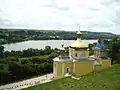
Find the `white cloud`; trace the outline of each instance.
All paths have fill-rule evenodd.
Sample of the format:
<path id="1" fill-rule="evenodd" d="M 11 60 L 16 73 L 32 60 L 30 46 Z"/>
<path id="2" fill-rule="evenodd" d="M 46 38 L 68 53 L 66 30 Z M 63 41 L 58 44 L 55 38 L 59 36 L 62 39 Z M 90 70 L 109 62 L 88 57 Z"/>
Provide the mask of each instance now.
<path id="1" fill-rule="evenodd" d="M 120 5 L 119 7 L 120 1 L 118 0 L 0 0 L 0 27 L 10 27 L 29 28 L 49 29 L 62 29 L 76 31 L 76 24 L 80 24 L 82 30 L 91 31 L 99 31 L 108 32 L 119 33 L 120 35 L 120 31 L 118 31 L 120 28 L 119 26 L 120 22 Z"/>

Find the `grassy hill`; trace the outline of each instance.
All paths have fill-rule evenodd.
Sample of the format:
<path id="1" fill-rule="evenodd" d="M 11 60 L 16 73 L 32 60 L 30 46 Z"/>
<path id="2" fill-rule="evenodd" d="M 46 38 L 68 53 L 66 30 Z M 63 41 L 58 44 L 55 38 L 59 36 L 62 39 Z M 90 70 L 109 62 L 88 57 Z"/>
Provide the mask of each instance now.
<path id="1" fill-rule="evenodd" d="M 120 65 L 116 64 L 118 65 L 113 65 L 112 67 L 107 69 L 100 72 L 92 73 L 82 77 L 80 78 L 82 79 L 78 80 L 73 79 L 70 77 L 65 78 L 56 80 L 51 82 L 39 85 L 24 89 L 22 90 L 120 90 Z"/>
<path id="2" fill-rule="evenodd" d="M 31 40 L 62 40 L 60 39 L 69 40 L 75 40 L 76 38 L 76 33 L 75 31 L 71 31 L 55 30 L 42 30 L 26 29 L 1 29 L 0 27 L 0 44 L 13 43 L 24 41 Z M 99 36 L 101 36 L 105 38 L 106 39 L 111 39 L 115 37 L 120 37 L 120 35 L 112 34 L 114 33 L 101 32 L 97 32 L 85 31 L 81 31 L 82 33 L 82 39 L 98 39 Z"/>

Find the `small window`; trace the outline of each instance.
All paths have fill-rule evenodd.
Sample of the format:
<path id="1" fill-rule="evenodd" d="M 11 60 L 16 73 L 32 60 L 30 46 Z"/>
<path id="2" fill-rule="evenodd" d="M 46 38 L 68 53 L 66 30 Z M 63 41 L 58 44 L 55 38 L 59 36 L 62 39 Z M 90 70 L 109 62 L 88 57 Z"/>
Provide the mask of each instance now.
<path id="1" fill-rule="evenodd" d="M 77 53 L 76 52 L 75 57 L 77 57 Z"/>

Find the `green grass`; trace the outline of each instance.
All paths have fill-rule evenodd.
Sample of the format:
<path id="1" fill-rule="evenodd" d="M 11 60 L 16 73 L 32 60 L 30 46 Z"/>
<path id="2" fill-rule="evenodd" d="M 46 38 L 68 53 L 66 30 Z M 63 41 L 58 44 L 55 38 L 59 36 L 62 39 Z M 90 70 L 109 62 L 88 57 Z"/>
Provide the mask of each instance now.
<path id="1" fill-rule="evenodd" d="M 60 79 L 47 83 L 39 85 L 38 85 L 24 89 L 22 90 L 120 90 L 120 65 L 116 64 L 118 65 L 113 65 L 112 67 L 102 71 L 94 73 L 92 73 L 82 77 L 80 78 L 82 79 L 78 80 L 73 79 L 70 77 Z"/>

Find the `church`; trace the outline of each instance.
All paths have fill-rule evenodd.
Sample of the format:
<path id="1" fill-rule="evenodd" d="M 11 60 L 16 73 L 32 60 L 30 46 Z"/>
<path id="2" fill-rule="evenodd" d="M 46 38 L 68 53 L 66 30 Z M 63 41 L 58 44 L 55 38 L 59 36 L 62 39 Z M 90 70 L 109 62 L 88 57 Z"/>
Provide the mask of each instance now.
<path id="1" fill-rule="evenodd" d="M 83 75 L 85 75 L 89 73 L 101 70 L 107 68 L 111 66 L 111 62 L 110 58 L 106 57 L 107 58 L 103 58 L 102 55 L 105 55 L 100 48 L 94 48 L 94 54 L 91 56 L 89 56 L 89 50 L 88 45 L 84 43 L 81 39 L 81 33 L 79 30 L 77 33 L 77 40 L 69 46 L 69 53 L 64 49 L 64 45 L 62 45 L 62 48 L 60 50 L 60 55 L 57 57 L 53 59 L 53 74 L 55 78 L 60 78 L 66 76 L 64 75 L 69 75 L 77 77 L 79 77 Z"/>

